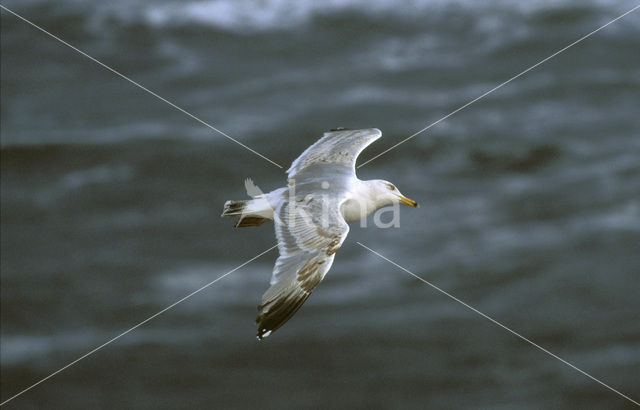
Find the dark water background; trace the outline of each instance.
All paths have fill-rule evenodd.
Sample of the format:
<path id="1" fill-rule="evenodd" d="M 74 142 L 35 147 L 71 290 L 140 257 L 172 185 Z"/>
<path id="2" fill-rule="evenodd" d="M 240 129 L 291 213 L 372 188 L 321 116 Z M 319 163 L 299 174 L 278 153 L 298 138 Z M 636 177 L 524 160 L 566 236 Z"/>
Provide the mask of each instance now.
<path id="1" fill-rule="evenodd" d="M 302 408 L 632 408 L 631 403 L 358 246 L 362 242 L 638 401 L 640 396 L 640 10 L 359 170 L 362 179 L 385 178 L 422 204 L 421 209 L 403 209 L 400 229 L 353 228 L 329 275 L 295 317 L 265 342 L 255 341 L 254 309 L 267 285 L 276 253 L 269 253 L 8 404 L 6 408 Z M 237 230 L 219 216 L 224 200 L 244 198 L 243 179 L 251 176 L 264 191 L 286 183 L 282 171 L 2 10 L 1 227 L 1 393 L 2 401 L 276 243 L 271 226 Z M 385 136 L 362 155 L 364 161 L 634 6 L 633 1 L 455 1 L 373 2 L 344 0 L 321 3 L 285 1 L 137 1 L 10 0 L 5 5 L 286 167 L 327 128 L 379 126 Z"/>

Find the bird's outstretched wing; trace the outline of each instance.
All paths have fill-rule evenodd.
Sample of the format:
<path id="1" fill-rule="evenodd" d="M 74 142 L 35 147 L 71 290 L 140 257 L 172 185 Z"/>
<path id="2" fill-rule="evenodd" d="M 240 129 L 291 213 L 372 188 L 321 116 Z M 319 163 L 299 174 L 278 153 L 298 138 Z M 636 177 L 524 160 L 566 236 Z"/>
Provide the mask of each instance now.
<path id="1" fill-rule="evenodd" d="M 337 164 L 351 167 L 355 173 L 355 165 L 358 155 L 370 144 L 382 136 L 381 131 L 375 128 L 352 130 L 344 129 L 326 132 L 322 138 L 309 147 L 295 160 L 287 171 L 289 178 L 293 178 L 299 172 L 312 165 L 319 163 L 324 163 Z"/>
<path id="2" fill-rule="evenodd" d="M 283 202 L 276 211 L 275 226 L 280 255 L 276 262 L 270 283 L 270 288 L 264 293 L 256 321 L 258 325 L 258 338 L 261 339 L 277 329 L 290 319 L 306 300 L 328 271 L 333 263 L 334 255 L 348 234 L 349 228 L 342 216 L 337 205 L 330 208 L 328 204 L 324 204 L 317 198 L 308 202 Z"/>

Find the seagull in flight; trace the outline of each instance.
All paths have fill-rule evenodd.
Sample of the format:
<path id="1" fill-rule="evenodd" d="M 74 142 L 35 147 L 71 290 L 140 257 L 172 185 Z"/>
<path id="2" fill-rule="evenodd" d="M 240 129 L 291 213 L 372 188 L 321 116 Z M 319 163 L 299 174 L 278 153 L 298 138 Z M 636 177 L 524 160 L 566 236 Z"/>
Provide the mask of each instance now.
<path id="1" fill-rule="evenodd" d="M 237 217 L 236 227 L 258 226 L 273 219 L 278 242 L 279 256 L 274 267 L 269 287 L 263 296 L 256 321 L 258 328 L 257 337 L 260 341 L 279 328 L 293 316 L 323 279 L 333 263 L 335 254 L 344 241 L 349 231 L 348 223 L 359 221 L 381 207 L 397 204 L 402 204 L 417 208 L 417 202 L 402 195 L 395 185 L 385 180 L 372 180 L 364 181 L 357 178 L 355 164 L 359 154 L 382 135 L 381 131 L 375 128 L 355 130 L 340 128 L 325 133 L 323 137 L 309 147 L 295 160 L 287 171 L 288 185 L 265 194 L 249 179 L 244 182 L 251 200 L 233 200 L 225 202 L 222 216 Z"/>

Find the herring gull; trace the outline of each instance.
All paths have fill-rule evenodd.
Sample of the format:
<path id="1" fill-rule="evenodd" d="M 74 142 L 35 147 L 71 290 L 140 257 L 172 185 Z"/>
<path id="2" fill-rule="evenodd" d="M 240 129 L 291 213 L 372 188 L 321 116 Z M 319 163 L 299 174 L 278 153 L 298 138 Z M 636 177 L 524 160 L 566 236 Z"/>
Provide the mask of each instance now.
<path id="1" fill-rule="evenodd" d="M 392 183 L 382 180 L 361 181 L 357 178 L 355 166 L 356 160 L 361 151 L 382 136 L 381 131 L 375 128 L 354 130 L 340 128 L 328 132 L 299 156 L 287 171 L 289 185 L 264 194 L 248 179 L 246 183 L 247 192 L 254 199 L 242 201 L 226 201 L 222 216 L 238 217 L 235 227 L 258 226 L 273 219 L 278 242 L 279 256 L 274 267 L 268 290 L 263 295 L 256 321 L 258 328 L 258 340 L 268 336 L 292 317 L 322 280 L 332 265 L 336 251 L 340 248 L 349 231 L 348 223 L 361 220 L 379 208 L 396 203 L 418 208 L 417 202 L 403 196 Z"/>

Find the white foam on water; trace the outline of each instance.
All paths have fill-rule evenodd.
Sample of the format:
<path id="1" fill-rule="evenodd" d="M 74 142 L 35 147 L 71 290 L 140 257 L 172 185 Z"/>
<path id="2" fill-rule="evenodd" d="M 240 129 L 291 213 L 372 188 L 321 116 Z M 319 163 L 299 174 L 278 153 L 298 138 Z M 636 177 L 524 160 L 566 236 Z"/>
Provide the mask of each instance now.
<path id="1" fill-rule="evenodd" d="M 239 33 L 257 33 L 295 29 L 309 23 L 317 17 L 354 15 L 377 19 L 398 19 L 427 24 L 437 22 L 442 23 L 458 12 L 477 16 L 479 25 L 495 33 L 496 25 L 503 26 L 505 21 L 501 13 L 517 14 L 526 18 L 537 13 L 579 9 L 601 9 L 605 20 L 634 6 L 634 1 L 628 0 L 618 2 L 611 0 L 544 0 L 534 1 L 496 0 L 489 3 L 470 0 L 414 0 L 410 1 L 380 0 L 373 2 L 366 0 L 331 0 L 312 2 L 289 0 L 194 0 L 185 2 L 133 0 L 116 0 L 108 2 L 87 2 L 79 0 L 63 0 L 58 2 L 49 17 L 81 14 L 86 16 L 86 29 L 99 32 L 103 35 L 114 29 L 114 22 L 126 25 L 145 24 L 161 29 L 172 27 L 207 26 L 223 31 Z M 11 0 L 4 3 L 10 9 L 37 9 L 45 7 L 49 10 L 50 0 Z M 640 20 L 638 16 L 630 15 L 628 20 Z"/>

